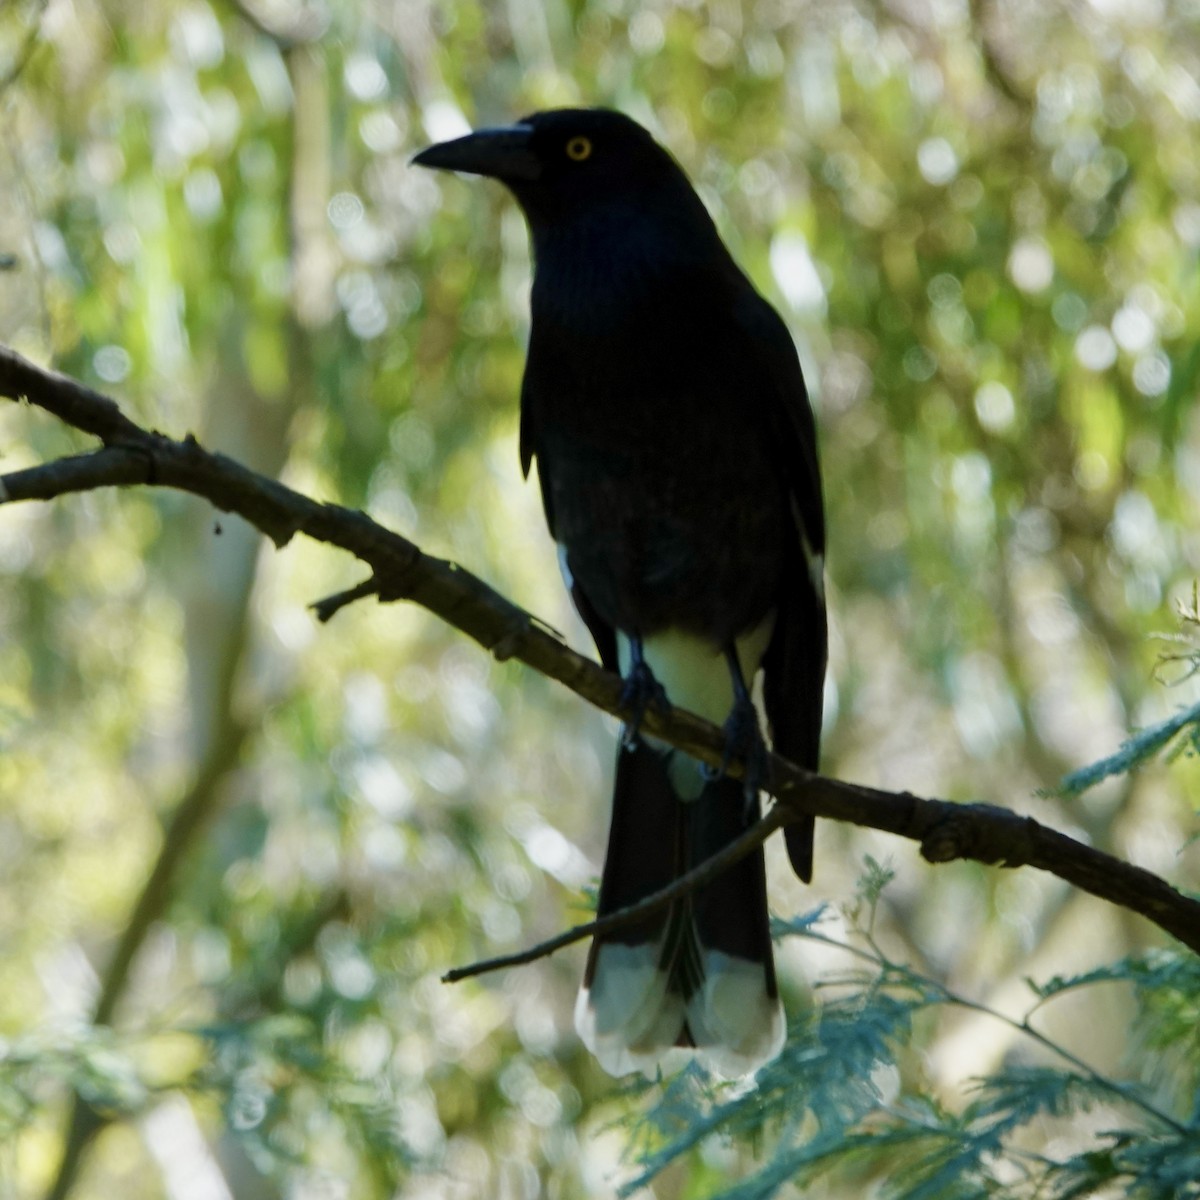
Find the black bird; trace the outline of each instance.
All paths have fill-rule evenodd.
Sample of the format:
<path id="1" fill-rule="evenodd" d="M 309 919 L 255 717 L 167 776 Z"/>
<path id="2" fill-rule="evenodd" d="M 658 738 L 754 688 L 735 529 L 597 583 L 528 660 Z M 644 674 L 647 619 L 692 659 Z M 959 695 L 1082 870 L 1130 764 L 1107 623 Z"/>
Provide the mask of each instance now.
<path id="1" fill-rule="evenodd" d="M 671 703 L 726 726 L 728 752 L 760 768 L 764 745 L 750 690 L 759 668 L 772 743 L 777 752 L 810 769 L 817 768 L 826 649 L 823 579 L 824 523 L 814 424 L 795 348 L 782 320 L 737 267 L 683 170 L 644 128 L 620 113 L 600 108 L 538 112 L 510 126 L 484 129 L 421 151 L 415 164 L 493 177 L 509 187 L 527 217 L 533 244 L 532 328 L 521 398 L 521 460 L 525 472 L 536 457 L 545 511 L 569 590 L 607 668 L 621 672 L 630 714 L 618 752 L 610 836 L 599 896 L 600 915 L 630 905 L 712 855 L 759 817 L 758 789 L 712 772 L 637 731 L 641 713 L 665 696 Z M 652 1071 L 671 1047 L 692 1047 L 721 1075 L 743 1076 L 779 1052 L 785 1033 L 770 943 L 763 856 L 759 851 L 666 913 L 593 941 L 575 1017 L 580 1034 L 608 1072 Z M 803 880 L 811 878 L 813 821 L 808 818 L 785 831 L 792 865 Z"/>

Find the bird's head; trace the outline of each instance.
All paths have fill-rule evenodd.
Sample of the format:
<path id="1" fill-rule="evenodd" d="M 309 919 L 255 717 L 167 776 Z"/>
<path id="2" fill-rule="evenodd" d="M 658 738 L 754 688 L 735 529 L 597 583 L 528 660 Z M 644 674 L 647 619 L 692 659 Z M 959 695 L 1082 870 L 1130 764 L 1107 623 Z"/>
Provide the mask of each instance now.
<path id="1" fill-rule="evenodd" d="M 463 137 L 429 147 L 413 158 L 413 164 L 497 178 L 511 190 L 527 214 L 535 234 L 566 219 L 634 206 L 639 210 L 657 209 L 679 220 L 701 205 L 680 167 L 643 127 L 625 115 L 610 109 L 556 109 L 532 114 L 511 125 L 477 130 Z"/>

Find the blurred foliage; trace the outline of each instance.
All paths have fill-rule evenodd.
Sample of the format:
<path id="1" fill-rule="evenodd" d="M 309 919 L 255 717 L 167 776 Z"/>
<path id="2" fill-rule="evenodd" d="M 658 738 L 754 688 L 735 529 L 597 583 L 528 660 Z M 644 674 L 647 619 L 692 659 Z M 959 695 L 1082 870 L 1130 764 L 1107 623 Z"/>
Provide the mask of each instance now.
<path id="1" fill-rule="evenodd" d="M 1199 571 L 1200 432 L 1194 405 L 1200 368 L 1200 10 L 1193 0 L 1068 5 L 664 0 L 343 3 L 12 0 L 0 21 L 0 340 L 108 391 L 148 424 L 204 441 L 314 494 L 355 504 L 475 571 L 586 646 L 560 588 L 533 486 L 520 481 L 515 443 L 529 257 L 520 217 L 498 187 L 410 171 L 406 159 L 425 142 L 553 103 L 610 103 L 651 124 L 692 174 L 736 254 L 794 328 L 818 409 L 829 513 L 832 656 L 825 769 L 870 784 L 1015 805 L 1196 889 L 1194 759 L 1121 772 L 1078 796 L 1053 793 L 1061 777 L 1197 699 L 1194 678 L 1170 690 L 1152 679 L 1156 643 Z M 863 831 L 822 826 L 817 886 L 802 890 L 772 847 L 772 904 L 783 915 L 829 904 L 821 938 L 852 941 L 858 864 L 892 854 L 894 879 L 868 905 L 875 974 L 848 981 L 843 951 L 806 935 L 779 944 L 795 1037 L 759 1089 L 730 1096 L 688 1074 L 641 1094 L 605 1079 L 578 1046 L 569 1020 L 582 952 L 451 989 L 437 979 L 447 966 L 533 941 L 576 917 L 602 847 L 612 728 L 519 667 L 494 664 L 416 611 L 357 605 L 318 629 L 305 605 L 355 582 L 344 560 L 299 543 L 280 555 L 192 500 L 141 489 L 0 511 L 0 1189 L 11 1194 L 157 1197 L 204 1179 L 212 1196 L 603 1196 L 661 1166 L 650 1187 L 662 1198 L 793 1191 L 813 1196 L 1013 1194 L 1077 1195 L 1138 1176 L 1155 1196 L 1195 1165 L 1195 981 L 1132 920 L 1037 874 L 922 864 L 909 849 Z M 14 469 L 86 444 L 36 411 L 0 406 L 0 469 Z M 1041 1034 L 1089 1067 L 1027 1057 L 1027 980 L 1086 980 L 1038 1011 Z M 1187 1153 L 1137 1108 L 1093 1091 L 1096 1078 L 1142 1096 L 1193 1132 Z M 61 1164 L 72 1094 L 88 1151 Z"/>

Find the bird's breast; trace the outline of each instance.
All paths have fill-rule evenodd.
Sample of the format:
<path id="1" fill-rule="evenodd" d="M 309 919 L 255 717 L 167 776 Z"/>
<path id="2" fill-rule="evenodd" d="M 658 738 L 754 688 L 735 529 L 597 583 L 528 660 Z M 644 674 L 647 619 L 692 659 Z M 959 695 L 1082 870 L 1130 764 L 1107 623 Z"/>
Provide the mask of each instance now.
<path id="1" fill-rule="evenodd" d="M 632 633 L 675 627 L 707 637 L 719 645 L 757 623 L 776 602 L 778 564 L 785 537 L 786 506 L 757 447 L 737 429 L 721 430 L 691 419 L 683 406 L 669 420 L 647 403 L 593 437 L 587 422 L 567 421 L 548 430 L 539 450 L 539 468 L 571 576 L 601 615 L 616 628 Z"/>
<path id="2" fill-rule="evenodd" d="M 757 624 L 773 606 L 788 510 L 784 489 L 775 474 L 763 415 L 765 398 L 748 393 L 729 314 L 735 298 L 723 274 L 635 270 L 636 263 L 564 274 L 539 268 L 534 290 L 533 323 L 522 401 L 526 450 L 537 457 L 557 541 L 565 547 L 570 572 L 593 606 L 613 627 L 633 634 L 674 626 L 722 642 Z"/>

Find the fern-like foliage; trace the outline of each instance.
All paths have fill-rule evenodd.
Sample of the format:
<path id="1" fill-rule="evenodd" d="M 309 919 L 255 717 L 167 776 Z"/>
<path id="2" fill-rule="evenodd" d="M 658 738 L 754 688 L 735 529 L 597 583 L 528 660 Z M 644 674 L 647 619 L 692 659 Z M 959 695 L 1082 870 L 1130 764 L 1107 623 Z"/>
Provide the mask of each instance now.
<path id="1" fill-rule="evenodd" d="M 836 1188 L 839 1195 L 863 1194 L 894 1200 L 1057 1200 L 1108 1194 L 1155 1200 L 1200 1198 L 1200 1107 L 1193 1098 L 1200 1053 L 1200 964 L 1191 956 L 1160 951 L 1077 976 L 1034 986 L 1030 1010 L 1022 1020 L 991 1014 L 1017 1031 L 1039 1061 L 1016 1060 L 977 1084 L 958 1107 L 943 1104 L 912 1064 L 909 1043 L 926 1014 L 948 1006 L 990 1011 L 882 954 L 867 932 L 861 944 L 841 943 L 823 933 L 820 911 L 776 928 L 780 938 L 801 937 L 844 947 L 861 967 L 820 988 L 824 1001 L 793 1024 L 785 1051 L 749 1084 L 718 1084 L 694 1066 L 656 1091 L 649 1085 L 634 1145 L 637 1169 L 622 1193 L 628 1195 L 649 1184 L 666 1166 L 687 1156 L 707 1182 L 691 1194 L 725 1200 L 763 1200 Z M 1177 1086 L 1153 1088 L 1108 1078 L 1041 1034 L 1030 1021 L 1037 1008 L 1069 990 L 1115 983 L 1133 987 L 1143 1014 L 1142 1045 Z M 1170 1112 L 1160 1106 L 1165 1093 L 1176 1101 Z M 1071 1136 L 1045 1137 L 1058 1128 Z M 866 896 L 868 912 L 879 894 Z"/>
<path id="2" fill-rule="evenodd" d="M 1077 796 L 1110 777 L 1128 773 L 1142 766 L 1161 752 L 1167 749 L 1169 760 L 1186 753 L 1196 753 L 1200 746 L 1200 704 L 1193 704 L 1162 721 L 1139 731 L 1127 740 L 1111 755 L 1079 769 L 1064 777 L 1056 790 L 1059 795 L 1066 797 Z"/>
<path id="3" fill-rule="evenodd" d="M 1064 797 L 1076 796 L 1109 778 L 1136 770 L 1164 751 L 1169 762 L 1183 755 L 1200 753 L 1200 703 L 1194 703 L 1160 722 L 1140 730 L 1120 745 L 1113 754 L 1064 776 L 1055 792 Z M 1182 683 L 1200 674 L 1200 580 L 1193 583 L 1191 598 L 1177 603 L 1180 630 L 1156 634 L 1165 647 L 1159 655 L 1155 676 L 1166 685 Z"/>

